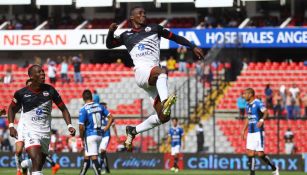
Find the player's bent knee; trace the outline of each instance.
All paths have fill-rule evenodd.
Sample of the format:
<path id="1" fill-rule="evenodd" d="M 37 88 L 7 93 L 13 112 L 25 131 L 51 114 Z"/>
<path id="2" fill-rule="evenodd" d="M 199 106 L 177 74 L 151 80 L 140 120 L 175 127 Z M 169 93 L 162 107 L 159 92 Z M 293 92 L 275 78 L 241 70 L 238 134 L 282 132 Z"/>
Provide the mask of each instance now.
<path id="1" fill-rule="evenodd" d="M 161 122 L 163 124 L 169 121 L 170 120 L 170 116 L 161 115 L 157 116 L 159 117 L 159 119 Z"/>

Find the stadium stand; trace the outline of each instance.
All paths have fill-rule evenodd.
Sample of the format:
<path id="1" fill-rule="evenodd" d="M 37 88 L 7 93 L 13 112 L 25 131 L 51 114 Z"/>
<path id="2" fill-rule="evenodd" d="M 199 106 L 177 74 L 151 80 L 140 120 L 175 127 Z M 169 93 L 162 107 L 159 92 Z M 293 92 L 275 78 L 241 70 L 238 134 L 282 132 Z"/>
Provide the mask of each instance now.
<path id="1" fill-rule="evenodd" d="M 307 92 L 306 84 L 307 80 L 307 66 L 304 66 L 304 62 L 295 63 L 291 63 L 281 62 L 283 63 L 275 62 L 267 62 L 265 63 L 260 62 L 256 63 L 249 63 L 247 70 L 244 70 L 241 75 L 237 77 L 237 81 L 232 83 L 228 89 L 226 94 L 222 100 L 218 105 L 218 109 L 229 110 L 233 110 L 237 109 L 236 104 L 236 100 L 240 95 L 241 92 L 247 87 L 254 87 L 257 96 L 264 97 L 264 90 L 266 85 L 271 84 L 273 91 L 279 91 L 280 86 L 284 85 L 288 88 L 290 88 L 294 82 L 298 87 L 302 96 Z"/>

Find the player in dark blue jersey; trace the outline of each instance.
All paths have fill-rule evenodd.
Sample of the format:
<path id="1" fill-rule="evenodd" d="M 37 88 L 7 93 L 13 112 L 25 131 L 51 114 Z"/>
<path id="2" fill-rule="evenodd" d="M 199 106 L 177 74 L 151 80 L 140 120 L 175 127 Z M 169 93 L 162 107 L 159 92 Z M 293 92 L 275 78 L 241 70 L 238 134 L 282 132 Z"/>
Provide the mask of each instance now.
<path id="1" fill-rule="evenodd" d="M 98 161 L 98 155 L 99 145 L 101 141 L 104 132 L 106 132 L 110 127 L 113 121 L 113 117 L 108 110 L 98 103 L 94 103 L 92 99 L 92 94 L 90 90 L 84 90 L 82 95 L 85 105 L 80 109 L 79 118 L 79 126 L 80 136 L 83 142 L 84 146 L 84 163 L 80 173 L 80 175 L 85 175 L 90 165 L 90 157 L 92 161 L 95 175 L 100 175 L 100 169 L 101 171 L 100 165 Z M 106 126 L 102 129 L 103 123 L 106 117 L 108 118 L 108 122 Z"/>
<path id="2" fill-rule="evenodd" d="M 177 173 L 179 171 L 178 162 L 178 154 L 180 153 L 181 147 L 181 145 L 184 149 L 184 131 L 182 127 L 178 126 L 178 118 L 174 117 L 173 119 L 172 117 L 173 128 L 172 126 L 169 130 L 169 141 L 171 144 L 171 155 L 172 155 L 174 159 L 174 163 L 172 168 L 170 169 L 173 171 Z"/>
<path id="3" fill-rule="evenodd" d="M 104 169 L 106 173 L 110 173 L 110 171 L 108 163 L 108 159 L 106 153 L 107 147 L 111 138 L 111 132 L 109 128 L 106 132 L 104 132 L 99 148 L 101 156 L 101 168 Z M 119 141 L 119 137 L 118 136 L 117 131 L 114 120 L 113 119 L 112 127 L 115 135 L 118 141 Z M 108 120 L 106 117 L 103 123 L 103 127 L 107 126 Z M 99 103 L 107 109 L 107 103 L 103 102 L 101 103 Z M 103 174 L 104 170 L 102 170 L 102 174 Z"/>
<path id="4" fill-rule="evenodd" d="M 268 116 L 268 112 L 266 108 L 262 102 L 258 99 L 255 98 L 255 91 L 251 88 L 247 88 L 244 92 L 244 98 L 245 98 L 247 102 L 246 111 L 248 116 L 247 117 L 242 133 L 242 139 L 245 140 L 246 131 L 248 130 L 246 147 L 247 149 L 247 154 L 249 158 L 248 162 L 250 171 L 250 175 L 255 175 L 255 154 L 256 154 L 267 164 L 271 167 L 273 171 L 273 175 L 279 175 L 278 167 L 277 167 L 272 163 L 270 159 L 264 152 L 264 122 L 265 120 Z"/>

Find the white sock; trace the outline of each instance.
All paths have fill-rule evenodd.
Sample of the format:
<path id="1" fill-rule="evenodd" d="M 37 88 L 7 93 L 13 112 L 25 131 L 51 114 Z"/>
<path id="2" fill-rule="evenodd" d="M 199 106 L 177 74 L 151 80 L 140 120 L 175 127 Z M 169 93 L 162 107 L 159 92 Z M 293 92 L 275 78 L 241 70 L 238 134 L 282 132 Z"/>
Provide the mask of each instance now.
<path id="1" fill-rule="evenodd" d="M 160 97 L 161 102 L 162 102 L 168 98 L 168 94 L 167 79 L 167 75 L 165 73 L 161 73 L 158 77 L 156 84 L 156 86 L 158 93 Z"/>
<path id="2" fill-rule="evenodd" d="M 32 175 L 43 175 L 42 171 L 34 171 L 36 172 L 32 172 Z"/>
<path id="3" fill-rule="evenodd" d="M 15 161 L 17 169 L 17 170 L 21 170 L 21 166 L 20 163 L 22 159 L 22 155 L 19 155 L 15 154 Z"/>
<path id="4" fill-rule="evenodd" d="M 137 133 L 141 133 L 149 130 L 157 126 L 161 125 L 161 123 L 158 117 L 158 115 L 152 115 L 150 116 L 144 121 L 138 125 L 136 127 L 136 131 Z"/>
<path id="5" fill-rule="evenodd" d="M 21 162 L 21 167 L 24 168 L 31 168 L 32 167 L 32 163 L 31 159 L 27 159 Z"/>

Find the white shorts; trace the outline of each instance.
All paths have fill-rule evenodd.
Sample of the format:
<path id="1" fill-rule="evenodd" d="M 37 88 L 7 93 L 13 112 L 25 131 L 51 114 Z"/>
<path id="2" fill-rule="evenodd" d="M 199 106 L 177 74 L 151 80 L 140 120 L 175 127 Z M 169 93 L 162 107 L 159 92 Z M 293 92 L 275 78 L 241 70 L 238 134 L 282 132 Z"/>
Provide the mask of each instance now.
<path id="1" fill-rule="evenodd" d="M 102 150 L 106 150 L 109 143 L 110 137 L 108 136 L 104 136 L 106 137 L 102 137 L 102 138 L 99 149 Z"/>
<path id="2" fill-rule="evenodd" d="M 100 143 L 102 138 L 101 136 L 93 135 L 91 136 L 87 136 L 85 140 L 84 146 L 85 152 L 85 156 L 91 156 L 98 155 L 98 151 Z"/>
<path id="3" fill-rule="evenodd" d="M 250 150 L 257 151 L 264 151 L 264 132 L 256 132 L 254 133 L 248 133 L 247 135 L 247 139 L 246 148 Z"/>
<path id="4" fill-rule="evenodd" d="M 48 154 L 50 141 L 50 135 L 36 133 L 30 132 L 26 133 L 23 133 L 22 137 L 25 144 L 25 149 L 27 150 L 32 147 L 41 147 L 41 151 L 45 154 Z"/>
<path id="5" fill-rule="evenodd" d="M 146 91 L 148 94 L 152 103 L 153 104 L 156 97 L 157 97 L 158 93 L 157 88 L 154 86 L 150 86 L 148 83 L 148 82 L 150 75 L 151 71 L 153 67 L 148 67 L 144 66 L 146 67 L 141 67 L 135 68 L 135 79 L 138 86 Z"/>
<path id="6" fill-rule="evenodd" d="M 180 153 L 181 146 L 179 145 L 175 145 L 177 146 L 172 146 L 171 149 L 171 154 L 172 156 L 176 155 Z"/>

